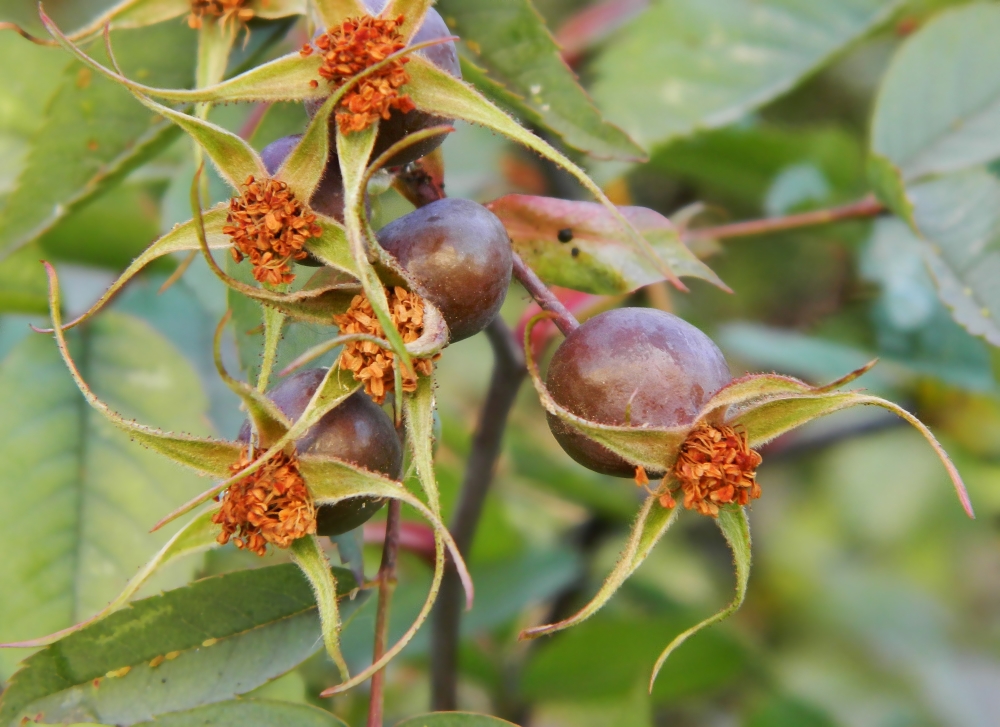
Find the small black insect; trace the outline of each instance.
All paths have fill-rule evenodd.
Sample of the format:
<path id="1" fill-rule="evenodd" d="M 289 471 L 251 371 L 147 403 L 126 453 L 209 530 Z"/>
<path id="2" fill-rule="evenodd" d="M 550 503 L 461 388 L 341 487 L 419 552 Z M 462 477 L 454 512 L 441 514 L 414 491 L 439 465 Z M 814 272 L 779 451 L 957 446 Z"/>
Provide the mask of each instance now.
<path id="1" fill-rule="evenodd" d="M 571 250 L 571 256 L 575 258 L 579 256 L 580 252 L 579 248 L 573 247 Z"/>
<path id="2" fill-rule="evenodd" d="M 562 243 L 567 243 L 573 240 L 573 232 L 571 228 L 564 228 L 559 231 L 557 236 L 558 240 Z"/>

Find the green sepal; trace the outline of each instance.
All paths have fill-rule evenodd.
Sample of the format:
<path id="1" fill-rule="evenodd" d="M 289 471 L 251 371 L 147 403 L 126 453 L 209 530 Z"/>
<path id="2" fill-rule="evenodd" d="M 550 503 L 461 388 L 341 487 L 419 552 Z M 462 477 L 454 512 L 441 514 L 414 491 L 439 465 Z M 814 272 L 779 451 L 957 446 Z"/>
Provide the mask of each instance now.
<path id="1" fill-rule="evenodd" d="M 751 539 L 748 520 L 744 508 L 734 505 L 721 508 L 716 523 L 723 534 L 733 555 L 736 581 L 736 593 L 732 602 L 714 615 L 702 621 L 675 637 L 659 656 L 653 668 L 649 684 L 650 692 L 663 664 L 673 651 L 691 636 L 703 629 L 727 618 L 740 608 L 745 598 L 749 578 L 751 561 Z"/>
<path id="2" fill-rule="evenodd" d="M 608 602 L 614 594 L 642 563 L 680 514 L 681 507 L 664 508 L 656 495 L 650 495 L 645 501 L 635 521 L 628 539 L 619 557 L 616 565 L 594 597 L 581 609 L 571 616 L 556 623 L 525 629 L 518 635 L 520 640 L 531 639 L 550 634 L 577 625 L 593 615 Z"/>
<path id="3" fill-rule="evenodd" d="M 324 28 L 327 29 L 339 26 L 346 18 L 367 15 L 368 11 L 361 0 L 311 0 L 313 5 Z"/>
<path id="4" fill-rule="evenodd" d="M 477 91 L 419 56 L 413 55 L 406 68 L 412 80 L 405 88 L 416 106 L 423 111 L 447 118 L 456 118 L 488 128 L 527 147 L 566 170 L 606 208 L 628 238 L 670 282 L 682 290 L 687 290 L 648 242 L 619 211 L 600 188 L 583 170 L 550 145 L 519 125 L 516 121 L 494 105 Z"/>
<path id="5" fill-rule="evenodd" d="M 409 446 L 419 481 L 432 511 L 440 517 L 440 497 L 434 470 L 433 459 L 434 434 L 433 430 L 434 402 L 434 381 L 432 377 L 418 377 L 417 391 L 403 395 L 403 409 Z"/>
<path id="6" fill-rule="evenodd" d="M 228 477 L 230 465 L 238 459 L 241 447 L 233 443 L 181 434 L 169 433 L 124 419 L 96 397 L 80 374 L 70 355 L 62 327 L 58 278 L 54 269 L 49 263 L 44 263 L 50 286 L 49 301 L 54 333 L 59 350 L 76 384 L 90 405 L 117 427 L 128 433 L 132 439 L 180 464 L 207 475 L 218 477 Z"/>
<path id="7" fill-rule="evenodd" d="M 330 564 L 315 535 L 311 535 L 295 540 L 291 547 L 292 558 L 304 573 L 313 588 L 319 612 L 324 643 L 328 654 L 334 662 L 344 679 L 349 678 L 349 670 L 340 649 L 339 639 L 341 624 L 337 596 L 336 581 L 330 569 Z"/>

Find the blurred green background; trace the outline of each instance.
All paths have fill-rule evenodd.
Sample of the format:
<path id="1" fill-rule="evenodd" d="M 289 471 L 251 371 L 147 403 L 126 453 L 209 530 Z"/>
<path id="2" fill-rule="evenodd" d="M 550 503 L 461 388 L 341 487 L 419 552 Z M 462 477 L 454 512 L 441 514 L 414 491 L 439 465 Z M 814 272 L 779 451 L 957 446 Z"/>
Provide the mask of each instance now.
<path id="1" fill-rule="evenodd" d="M 734 292 L 732 296 L 695 279 L 685 295 L 659 285 L 594 305 L 647 305 L 668 308 L 705 330 L 721 345 L 734 371 L 774 371 L 825 383 L 877 356 L 882 362 L 860 384 L 916 412 L 940 437 L 966 479 L 978 515 L 965 519 L 944 471 L 917 432 L 885 413 L 853 410 L 810 425 L 768 446 L 759 475 L 764 494 L 751 508 L 755 563 L 747 603 L 731 620 L 691 639 L 669 661 L 650 696 L 645 690 L 652 662 L 671 636 L 728 602 L 733 585 L 730 555 L 711 522 L 685 517 L 602 612 L 574 630 L 538 642 L 518 643 L 515 634 L 581 604 L 612 566 L 640 500 L 633 483 L 589 473 L 564 455 L 550 435 L 530 384 L 521 391 L 470 562 L 478 598 L 464 625 L 460 704 L 532 727 L 730 727 L 994 727 L 1000 723 L 1000 409 L 997 351 L 953 322 L 900 221 L 884 218 L 713 243 L 698 251 Z M 57 263 L 69 316 L 85 310 L 139 251 L 190 213 L 186 200 L 192 172 L 190 142 L 175 135 L 109 191 L 77 205 L 58 150 L 47 149 L 46 186 L 67 189 L 38 239 L 0 263 L 0 458 L 0 640 L 33 637 L 86 617 L 109 600 L 164 538 L 145 533 L 161 515 L 204 487 L 204 483 L 130 444 L 86 410 L 49 338 L 30 333 L 28 324 L 45 324 L 46 290 L 38 258 Z M 953 1 L 835 3 L 858 22 L 829 52 L 782 77 L 713 79 L 704 59 L 738 58 L 739 38 L 711 38 L 712 19 L 748 2 L 706 2 L 680 39 L 692 52 L 675 57 L 665 50 L 671 13 L 695 12 L 692 2 L 618 2 L 618 22 L 584 37 L 571 32 L 587 0 L 536 0 L 536 5 L 566 47 L 579 42 L 574 68 L 603 111 L 653 153 L 646 164 L 587 162 L 617 203 L 649 206 L 669 216 L 701 203 L 700 225 L 786 214 L 851 202 L 868 192 L 865 160 L 874 95 L 894 53 L 913 31 Z M 153 266 L 72 342 L 84 375 L 116 410 L 150 424 L 231 438 L 243 419 L 237 400 L 219 381 L 211 364 L 211 333 L 227 307 L 226 291 L 199 260 L 166 294 L 156 293 L 178 261 Z M 33 167 L 43 135 L 83 133 L 74 103 L 99 130 L 101 109 L 135 104 L 127 95 L 85 96 L 100 85 L 59 50 L 32 46 L 12 33 L 0 33 L 0 226 L 15 227 L 38 211 L 18 193 L 21 171 Z M 449 195 L 486 201 L 508 192 L 577 197 L 579 190 L 549 166 L 488 132 L 461 124 L 443 147 Z M 454 501 L 491 368 L 490 349 L 482 336 L 449 347 L 440 362 L 438 472 L 447 508 Z M 182 22 L 172 22 L 116 39 L 124 64 L 162 83 L 188 84 L 192 66 L 177 61 L 195 47 Z M 428 710 L 427 628 L 388 669 L 387 714 L 390 722 Z M 364 720 L 365 689 L 325 702 L 314 697 L 333 677 L 319 655 L 257 693 L 326 707 L 355 725 Z M 144 592 L 180 585 L 197 576 L 273 562 L 225 548 L 168 570 Z M 409 623 L 423 598 L 431 571 L 419 556 L 406 552 L 392 622 L 397 633 Z M 677 68 L 700 80 L 671 117 L 641 101 Z M 302 109 L 288 104 L 271 106 L 252 140 L 257 148 L 304 125 Z M 345 651 L 354 666 L 370 658 L 373 598 L 345 628 Z M 63 27 L 74 27 L 108 2 L 62 0 L 45 6 Z M 285 360 L 328 333 L 296 324 L 287 331 Z M 39 31 L 31 1 L 5 0 L 0 16 Z M 411 208 L 393 191 L 374 201 L 376 223 L 383 224 Z M 255 107 L 235 105 L 213 110 L 213 121 L 239 131 Z M 238 347 L 229 339 L 226 353 L 231 369 L 253 366 L 253 332 Z M 530 301 L 515 284 L 502 314 L 515 327 Z M 622 81 L 616 68 L 645 54 L 644 73 Z M 0 653 L 0 679 L 9 679 L 23 654 Z M 795 55 L 765 35 L 745 48 Z M 298 46 L 296 32 L 266 49 L 267 58 Z M 244 58 L 270 39 L 264 27 L 254 30 Z M 150 124 L 142 115 L 130 121 L 138 139 Z M 372 574 L 380 551 L 372 544 L 364 553 Z"/>

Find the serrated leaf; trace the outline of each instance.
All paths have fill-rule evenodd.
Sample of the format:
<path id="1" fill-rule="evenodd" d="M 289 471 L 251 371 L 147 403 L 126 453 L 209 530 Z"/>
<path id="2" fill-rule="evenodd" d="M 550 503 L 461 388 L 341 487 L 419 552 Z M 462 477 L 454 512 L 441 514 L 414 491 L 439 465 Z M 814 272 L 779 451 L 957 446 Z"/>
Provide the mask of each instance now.
<path id="1" fill-rule="evenodd" d="M 46 263 L 50 290 L 49 295 L 50 309 L 57 345 L 64 361 L 77 386 L 90 406 L 103 415 L 105 419 L 143 445 L 179 463 L 204 474 L 215 476 L 229 476 L 229 466 L 238 458 L 241 447 L 232 443 L 180 434 L 170 433 L 125 419 L 97 397 L 82 377 L 71 356 L 62 326 L 58 282 L 54 269 Z"/>
<path id="2" fill-rule="evenodd" d="M 593 64 L 597 77 L 591 91 L 609 119 L 623 128 L 632 138 L 648 148 L 702 129 L 726 126 L 791 89 L 833 56 L 883 21 L 902 3 L 896 0 L 762 0 L 677 0 L 654 3 L 619 33 Z"/>
<path id="3" fill-rule="evenodd" d="M 950 310 L 954 319 L 973 335 L 981 336 L 995 346 L 1000 346 L 1000 251 L 1000 180 L 986 169 L 976 168 L 944 176 L 914 185 L 909 190 L 914 201 L 916 225 L 925 240 L 913 240 L 919 244 L 941 299 Z"/>
<path id="4" fill-rule="evenodd" d="M 397 724 L 395 727 L 517 727 L 511 723 L 493 716 L 463 712 L 438 712 L 411 718 Z"/>
<path id="5" fill-rule="evenodd" d="M 623 294 L 665 279 L 646 257 L 638 253 L 617 222 L 601 204 L 525 195 L 507 195 L 486 205 L 504 223 L 515 250 L 545 283 L 601 295 Z M 669 220 L 653 210 L 641 207 L 620 207 L 619 211 L 647 241 L 677 276 L 698 277 L 728 290 L 722 281 L 684 245 L 676 229 Z M 559 233 L 569 230 L 569 239 L 563 243 Z"/>
<path id="6" fill-rule="evenodd" d="M 434 384 L 433 377 L 420 377 L 415 392 L 404 395 L 404 413 L 407 435 L 407 440 L 420 483 L 432 511 L 440 517 L 440 498 L 433 464 L 434 424 Z"/>
<path id="7" fill-rule="evenodd" d="M 82 718 L 120 725 L 136 724 L 161 714 L 226 700 L 248 691 L 289 670 L 315 652 L 319 642 L 319 620 L 312 590 L 296 565 L 285 564 L 214 577 L 137 602 L 33 655 L 10 681 L 0 701 L 0 725 L 17 725 L 21 716 L 43 712 L 48 721 L 75 721 Z M 338 569 L 337 578 L 346 592 L 355 586 L 349 572 Z M 344 609 L 356 607 L 359 599 L 344 601 Z"/>
<path id="8" fill-rule="evenodd" d="M 722 610 L 678 635 L 660 655 L 653 669 L 649 684 L 650 693 L 654 683 L 663 665 L 672 652 L 698 631 L 715 624 L 727 618 L 741 606 L 745 597 L 750 572 L 751 554 L 751 540 L 748 520 L 744 508 L 731 505 L 720 509 L 716 522 L 732 552 L 734 561 L 736 582 L 736 594 L 734 600 Z"/>
<path id="9" fill-rule="evenodd" d="M 908 39 L 897 53 L 884 77 L 876 102 L 871 135 L 872 151 L 893 161 L 908 182 L 935 174 L 956 171 L 988 162 L 1000 156 L 1000 77 L 996 72 L 1000 59 L 1000 49 L 993 40 L 1000 31 L 1000 7 L 986 3 L 978 3 L 941 13 Z"/>
<path id="10" fill-rule="evenodd" d="M 212 520 L 215 510 L 212 509 L 195 517 L 178 531 L 128 582 L 124 590 L 104 608 L 89 619 L 44 637 L 14 643 L 0 644 L 0 648 L 34 648 L 49 645 L 102 619 L 124 606 L 157 571 L 174 560 L 203 552 L 218 545 L 217 539 L 220 529 Z"/>
<path id="11" fill-rule="evenodd" d="M 50 229 L 69 212 L 119 182 L 132 170 L 160 152 L 177 138 L 177 130 L 164 123 L 151 123 L 153 117 L 147 110 L 135 104 L 124 89 L 77 64 L 71 64 L 64 74 L 62 84 L 49 103 L 17 183 L 0 218 L 0 256 L 4 256 Z M 193 78 L 194 55 L 194 35 L 186 28 L 172 25 L 125 33 L 118 45 L 123 67 L 134 72 L 140 68 L 155 69 L 153 78 L 156 82 L 175 87 L 188 86 Z"/>
<path id="12" fill-rule="evenodd" d="M 605 605 L 626 580 L 642 563 L 676 519 L 681 509 L 680 507 L 664 508 L 656 496 L 650 495 L 645 501 L 633 525 L 631 532 L 614 568 L 605 580 L 598 592 L 583 608 L 573 615 L 556 623 L 526 629 L 520 633 L 519 639 L 530 639 L 551 634 L 578 624 L 589 618 Z"/>
<path id="13" fill-rule="evenodd" d="M 659 259 L 648 243 L 619 212 L 596 183 L 580 168 L 550 145 L 524 128 L 472 88 L 418 56 L 411 56 L 407 68 L 412 80 L 406 88 L 416 106 L 422 110 L 447 118 L 456 118 L 491 129 L 529 148 L 566 170 L 605 207 L 621 227 L 624 233 L 664 276 L 683 289 L 676 276 L 663 261 Z"/>
<path id="14" fill-rule="evenodd" d="M 0 641 L 14 641 L 56 631 L 100 612 L 142 565 L 167 541 L 169 534 L 149 534 L 148 527 L 157 517 L 201 488 L 197 476 L 179 470 L 129 442 L 131 432 L 120 433 L 101 416 L 92 412 L 77 391 L 60 358 L 60 353 L 48 337 L 30 334 L 0 365 L 0 393 L 10 415 L 0 418 L 0 448 L 9 468 L 0 486 L 0 502 L 5 512 L 16 513 L 0 531 L 0 544 L 6 555 L 0 562 Z M 140 416 L 174 428 L 199 431 L 208 404 L 195 371 L 170 344 L 137 319 L 111 313 L 73 336 L 72 343 L 99 392 L 125 416 Z M 16 661 L 16 653 L 4 652 L 2 659 L 6 674 Z M 197 564 L 193 563 L 173 577 L 186 578 Z"/>
<path id="15" fill-rule="evenodd" d="M 540 15 L 529 0 L 494 0 L 490 2 L 463 2 L 459 0 L 442 0 L 439 11 L 448 18 L 450 26 L 474 52 L 476 60 L 495 78 L 520 97 L 518 101 L 533 112 L 542 125 L 560 136 L 567 145 L 598 158 L 642 162 L 646 157 L 644 150 L 619 128 L 606 121 L 560 55 L 559 49 Z"/>
<path id="16" fill-rule="evenodd" d="M 349 670 L 340 649 L 339 638 L 341 623 L 337 598 L 337 583 L 330 570 L 330 564 L 318 541 L 317 536 L 305 536 L 294 541 L 291 548 L 292 557 L 309 581 L 313 590 L 319 613 L 323 640 L 328 654 L 337 666 L 343 678 L 349 678 Z"/>
<path id="17" fill-rule="evenodd" d="M 281 725 L 300 727 L 349 727 L 344 722 L 329 712 L 310 705 L 259 699 L 239 699 L 196 708 L 188 711 L 163 714 L 148 722 L 139 723 L 136 727 L 274 727 Z"/>

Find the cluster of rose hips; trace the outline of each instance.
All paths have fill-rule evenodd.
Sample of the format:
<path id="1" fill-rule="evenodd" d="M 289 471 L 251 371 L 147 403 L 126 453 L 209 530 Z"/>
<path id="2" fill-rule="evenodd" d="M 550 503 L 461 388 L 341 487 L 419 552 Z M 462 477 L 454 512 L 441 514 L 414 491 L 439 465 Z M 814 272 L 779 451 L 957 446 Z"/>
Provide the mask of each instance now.
<path id="1" fill-rule="evenodd" d="M 601 314 L 570 333 L 553 356 L 546 381 L 554 400 L 572 413 L 598 424 L 669 427 L 691 424 L 712 395 L 732 380 L 720 350 L 703 333 L 673 315 L 649 309 L 625 308 Z M 377 233 L 377 242 L 408 273 L 412 294 L 435 305 L 447 324 L 451 343 L 481 332 L 499 313 L 511 281 L 513 254 L 510 239 L 501 221 L 484 206 L 464 199 L 441 198 L 395 220 Z M 381 368 L 363 382 L 367 385 L 329 413 L 295 444 L 299 452 L 334 457 L 396 479 L 401 476 L 402 448 L 392 420 L 379 405 L 392 381 L 393 354 L 367 343 L 378 362 L 371 365 L 388 367 L 388 384 L 377 382 L 386 375 Z M 649 476 L 664 477 L 666 472 L 644 472 L 551 414 L 548 425 L 563 449 L 584 466 L 601 473 L 647 481 Z M 399 103 L 385 106 L 371 158 L 376 158 L 412 133 L 449 122 Z M 462 77 L 456 50 L 442 17 L 431 8 L 411 43 L 444 40 L 418 52 L 454 77 Z M 379 500 L 360 498 L 322 507 L 317 514 L 317 534 L 337 535 L 363 524 L 383 505 Z M 285 415 L 294 420 L 301 414 L 324 377 L 322 368 L 291 375 L 268 395 Z M 344 221 L 345 194 L 339 162 L 334 151 L 309 205 L 313 211 Z M 390 158 L 388 166 L 397 172 L 435 150 L 444 138 L 438 134 L 407 147 Z M 260 154 L 269 173 L 274 175 L 301 139 L 299 134 L 275 140 Z M 729 490 L 719 504 L 745 500 L 759 492 L 752 477 L 758 457 L 746 467 L 750 486 L 741 498 Z M 366 299 L 359 295 L 350 312 L 375 326 L 366 332 L 380 333 Z M 328 66 L 337 68 L 336 44 L 351 42 L 327 35 L 320 45 Z M 360 359 L 345 351 L 340 363 L 362 381 Z M 684 502 L 712 516 L 718 512 L 716 503 Z M 304 253 L 292 258 L 299 265 L 317 266 L 323 264 Z M 418 374 L 430 374 L 430 361 L 408 374 L 411 388 Z M 365 0 L 373 15 L 382 9 L 385 0 Z M 338 122 L 343 128 L 345 120 L 330 116 L 331 148 Z M 346 333 L 351 314 L 334 318 Z M 250 442 L 249 422 L 240 434 L 241 441 Z M 306 108 L 313 116 L 322 104 L 313 101 Z M 663 504 L 674 504 L 668 495 Z"/>

